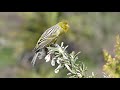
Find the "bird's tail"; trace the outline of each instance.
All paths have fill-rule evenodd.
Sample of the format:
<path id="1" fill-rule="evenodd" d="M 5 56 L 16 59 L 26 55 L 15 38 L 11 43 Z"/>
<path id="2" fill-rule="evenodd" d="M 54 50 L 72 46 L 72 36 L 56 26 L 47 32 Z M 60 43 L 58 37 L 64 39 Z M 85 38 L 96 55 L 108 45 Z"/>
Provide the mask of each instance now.
<path id="1" fill-rule="evenodd" d="M 31 63 L 34 67 L 37 57 L 38 57 L 38 53 L 34 53 L 36 54 L 34 55 L 32 60 Z"/>
<path id="2" fill-rule="evenodd" d="M 43 59 L 46 55 L 46 51 L 44 47 L 43 49 L 42 49 L 37 52 L 35 52 L 35 56 L 34 54 L 33 58 L 31 62 L 33 66 L 34 66 L 37 59 L 38 57 L 40 60 Z"/>

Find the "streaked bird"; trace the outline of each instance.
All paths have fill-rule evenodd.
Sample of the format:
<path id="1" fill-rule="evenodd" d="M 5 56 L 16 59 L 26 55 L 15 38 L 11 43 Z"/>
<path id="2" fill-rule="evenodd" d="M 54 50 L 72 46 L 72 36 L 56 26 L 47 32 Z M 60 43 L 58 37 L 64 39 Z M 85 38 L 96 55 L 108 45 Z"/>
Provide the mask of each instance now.
<path id="1" fill-rule="evenodd" d="M 55 43 L 56 42 L 58 37 L 62 35 L 62 34 L 67 32 L 69 30 L 69 26 L 67 21 L 62 21 L 53 26 L 49 28 L 42 34 L 37 43 L 33 51 L 35 52 L 35 54 L 33 58 L 31 63 L 33 64 L 33 67 L 35 63 L 38 56 L 39 56 L 39 59 L 43 59 L 44 58 L 46 54 L 45 55 L 46 49 L 46 47 L 50 46 L 50 45 Z"/>

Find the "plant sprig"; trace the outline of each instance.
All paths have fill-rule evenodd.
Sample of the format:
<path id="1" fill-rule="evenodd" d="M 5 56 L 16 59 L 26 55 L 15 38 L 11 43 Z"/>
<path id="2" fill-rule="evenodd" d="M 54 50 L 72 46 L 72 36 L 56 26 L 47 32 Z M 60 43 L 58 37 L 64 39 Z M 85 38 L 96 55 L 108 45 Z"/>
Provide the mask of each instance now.
<path id="1" fill-rule="evenodd" d="M 56 65 L 56 62 L 58 66 L 57 67 L 54 71 L 56 73 L 57 73 L 61 70 L 59 69 L 65 68 L 70 72 L 66 74 L 70 77 L 68 78 L 88 78 L 92 77 L 91 78 L 95 77 L 95 73 L 94 75 L 93 71 L 91 76 L 89 76 L 86 74 L 87 68 L 82 62 L 76 63 L 77 59 L 78 61 L 78 56 L 80 53 L 79 51 L 76 55 L 74 51 L 73 51 L 69 54 L 66 49 L 69 47 L 67 46 L 64 47 L 63 45 L 64 43 L 62 42 L 60 46 L 57 44 L 54 45 L 54 47 L 47 47 L 48 49 L 48 53 L 45 58 L 46 62 L 47 62 L 51 61 L 51 65 L 54 66 Z"/>

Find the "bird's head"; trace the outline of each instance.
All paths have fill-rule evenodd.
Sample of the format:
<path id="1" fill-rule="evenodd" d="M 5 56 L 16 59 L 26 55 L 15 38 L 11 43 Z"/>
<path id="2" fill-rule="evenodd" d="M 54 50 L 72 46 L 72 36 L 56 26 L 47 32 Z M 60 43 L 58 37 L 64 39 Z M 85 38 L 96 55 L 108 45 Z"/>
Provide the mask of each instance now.
<path id="1" fill-rule="evenodd" d="M 69 30 L 69 26 L 67 21 L 62 21 L 58 23 L 60 26 L 64 31 L 65 32 L 67 32 Z"/>

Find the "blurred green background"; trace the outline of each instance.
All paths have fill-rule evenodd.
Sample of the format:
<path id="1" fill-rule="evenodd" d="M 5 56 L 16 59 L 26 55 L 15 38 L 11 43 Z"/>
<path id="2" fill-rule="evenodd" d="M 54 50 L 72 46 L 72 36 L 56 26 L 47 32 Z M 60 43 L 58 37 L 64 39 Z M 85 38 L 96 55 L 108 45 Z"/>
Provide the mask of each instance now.
<path id="1" fill-rule="evenodd" d="M 57 74 L 54 73 L 54 71 L 55 67 L 52 67 L 49 62 L 47 63 L 44 61 L 40 61 L 39 70 L 40 71 L 36 72 L 31 68 L 31 64 L 28 61 L 32 59 L 33 56 L 31 52 L 40 36 L 46 29 L 54 25 L 60 21 L 62 20 L 66 20 L 69 22 L 70 26 L 70 31 L 66 34 L 59 38 L 58 43 L 59 44 L 64 41 L 65 45 L 69 45 L 68 49 L 68 52 L 75 51 L 76 53 L 81 50 L 81 54 L 79 56 L 79 60 L 83 61 L 88 68 L 88 73 L 94 72 L 98 74 L 99 78 L 102 74 L 102 67 L 104 64 L 103 54 L 102 49 L 106 49 L 111 53 L 113 54 L 113 49 L 115 41 L 115 36 L 120 33 L 120 13 L 118 12 L 0 12 L 0 77 L 7 77 L 30 78 L 34 78 L 38 77 L 43 78 L 63 78 L 67 77 L 66 75 L 67 71 L 66 70 L 62 70 Z"/>

